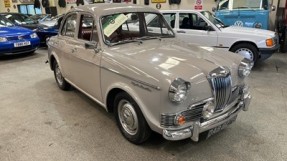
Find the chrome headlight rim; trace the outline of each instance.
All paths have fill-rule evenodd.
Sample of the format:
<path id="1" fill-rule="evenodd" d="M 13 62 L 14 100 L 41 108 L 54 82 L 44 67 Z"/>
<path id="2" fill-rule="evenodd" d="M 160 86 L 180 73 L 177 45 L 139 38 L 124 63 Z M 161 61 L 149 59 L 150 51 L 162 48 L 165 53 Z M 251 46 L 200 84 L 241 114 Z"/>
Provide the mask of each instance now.
<path id="1" fill-rule="evenodd" d="M 255 23 L 254 24 L 254 28 L 261 29 L 263 25 L 261 24 L 263 23 L 257 22 Z"/>
<path id="2" fill-rule="evenodd" d="M 168 95 L 169 98 L 171 102 L 176 103 L 181 103 L 186 100 L 187 96 L 188 92 L 189 93 L 191 86 L 190 82 L 188 82 L 184 80 L 181 78 L 176 78 L 171 84 L 169 88 Z"/>
<path id="3" fill-rule="evenodd" d="M 244 58 L 239 65 L 238 69 L 238 73 L 239 77 L 243 78 L 248 77 L 251 72 L 252 68 L 253 68 L 254 62 L 248 59 Z"/>
<path id="4" fill-rule="evenodd" d="M 9 40 L 5 37 L 0 37 L 0 42 L 7 42 Z"/>

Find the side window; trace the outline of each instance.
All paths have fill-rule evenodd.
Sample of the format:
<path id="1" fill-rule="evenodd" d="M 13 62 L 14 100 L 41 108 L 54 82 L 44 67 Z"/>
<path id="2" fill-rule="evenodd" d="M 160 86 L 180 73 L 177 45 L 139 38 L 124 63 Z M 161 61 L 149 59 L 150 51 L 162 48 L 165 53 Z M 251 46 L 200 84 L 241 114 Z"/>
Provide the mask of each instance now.
<path id="1" fill-rule="evenodd" d="M 151 20 L 147 26 L 150 27 L 160 27 L 159 18 L 159 17 L 155 15 L 153 15 L 157 17 L 155 17 Z"/>
<path id="2" fill-rule="evenodd" d="M 190 17 L 188 16 L 191 14 L 185 13 L 180 13 L 179 16 L 179 28 L 182 29 L 191 29 Z"/>
<path id="3" fill-rule="evenodd" d="M 201 30 L 206 30 L 208 25 L 206 21 L 196 14 L 194 13 L 181 13 L 180 16 L 180 29 L 184 29 Z"/>
<path id="4" fill-rule="evenodd" d="M 88 41 L 96 41 L 96 42 L 98 41 L 98 37 L 96 28 L 96 24 L 95 24 L 93 16 L 89 15 L 81 15 L 80 21 L 79 28 L 78 38 L 81 39 Z"/>
<path id="5" fill-rule="evenodd" d="M 61 35 L 70 37 L 74 37 L 75 33 L 76 23 L 77 15 L 75 14 L 70 15 L 69 17 L 67 17 L 64 25 L 61 32 Z"/>
<path id="6" fill-rule="evenodd" d="M 165 23 L 164 19 L 160 15 L 152 13 L 145 13 L 145 21 L 147 22 L 151 19 L 152 19 L 148 25 L 147 23 L 147 27 L 148 35 L 151 36 L 155 34 L 169 34 L 169 32 L 167 28 L 167 23 Z"/>
<path id="7" fill-rule="evenodd" d="M 175 26 L 175 20 L 176 14 L 174 13 L 165 13 L 163 14 L 165 19 L 172 28 L 176 27 Z"/>

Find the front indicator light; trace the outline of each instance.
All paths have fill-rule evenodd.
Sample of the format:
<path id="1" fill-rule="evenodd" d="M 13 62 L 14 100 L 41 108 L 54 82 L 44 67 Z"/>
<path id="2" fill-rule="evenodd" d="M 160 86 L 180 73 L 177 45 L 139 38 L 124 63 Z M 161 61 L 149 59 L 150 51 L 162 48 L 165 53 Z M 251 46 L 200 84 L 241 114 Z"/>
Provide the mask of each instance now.
<path id="1" fill-rule="evenodd" d="M 274 42 L 272 38 L 268 39 L 266 39 L 266 46 L 271 47 L 274 45 Z"/>
<path id="2" fill-rule="evenodd" d="M 185 124 L 186 122 L 185 116 L 181 115 L 177 115 L 175 119 L 174 125 L 175 124 L 176 125 L 180 125 L 180 126 Z"/>

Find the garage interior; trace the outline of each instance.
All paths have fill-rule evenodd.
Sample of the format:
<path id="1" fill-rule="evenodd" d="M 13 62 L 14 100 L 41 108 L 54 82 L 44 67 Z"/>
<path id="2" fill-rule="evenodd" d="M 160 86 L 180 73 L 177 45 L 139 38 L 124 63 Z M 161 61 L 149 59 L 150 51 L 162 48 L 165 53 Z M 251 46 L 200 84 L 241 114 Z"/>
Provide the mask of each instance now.
<path id="1" fill-rule="evenodd" d="M 220 161 L 287 161 L 287 129 L 286 125 L 287 117 L 287 53 L 277 52 L 264 62 L 259 62 L 253 69 L 248 79 L 248 83 L 253 97 L 248 112 L 240 113 L 235 123 L 208 139 L 200 142 L 193 142 L 189 139 L 174 142 L 165 140 L 161 135 L 153 133 L 148 142 L 141 145 L 135 145 L 125 140 L 118 129 L 113 114 L 107 112 L 98 104 L 74 88 L 68 91 L 62 91 L 57 86 L 48 62 L 47 47 L 40 47 L 35 53 L 4 56 L 0 56 L 0 161 L 65 160 L 97 160 L 101 161 L 120 160 L 153 160 Z M 271 19 L 274 29 L 276 25 L 276 14 Z M 278 9 L 282 2 L 274 0 Z M 205 0 L 207 7 L 211 10 L 211 4 Z M 61 8 L 58 13 L 70 10 Z M 6 12 L 6 8 L 0 8 L 0 12 Z M 138 1 L 137 4 L 144 4 L 144 1 Z M 151 2 L 150 7 L 156 7 Z M 56 3 L 51 0 L 51 4 Z M 214 0 L 210 3 L 215 4 Z"/>

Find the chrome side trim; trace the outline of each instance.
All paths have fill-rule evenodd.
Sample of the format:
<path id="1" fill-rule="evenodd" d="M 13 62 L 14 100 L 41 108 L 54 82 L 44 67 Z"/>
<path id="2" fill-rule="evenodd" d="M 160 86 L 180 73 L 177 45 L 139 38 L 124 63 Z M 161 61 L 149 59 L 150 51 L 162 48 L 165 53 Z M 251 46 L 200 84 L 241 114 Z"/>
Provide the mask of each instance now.
<path id="1" fill-rule="evenodd" d="M 101 67 L 101 68 L 116 74 L 123 77 L 139 83 L 152 88 L 158 90 L 160 90 L 160 87 L 158 86 L 153 85 L 142 81 L 137 79 L 135 79 L 126 75 L 120 73 L 116 71 L 105 67 Z"/>
<path id="2" fill-rule="evenodd" d="M 67 79 L 65 77 L 65 80 L 78 90 L 87 96 L 91 99 L 96 102 L 107 110 L 106 105 L 100 101 L 89 94 L 77 86 L 73 83 Z"/>

